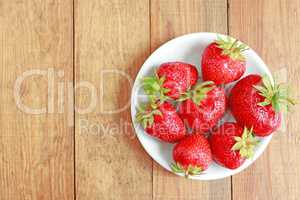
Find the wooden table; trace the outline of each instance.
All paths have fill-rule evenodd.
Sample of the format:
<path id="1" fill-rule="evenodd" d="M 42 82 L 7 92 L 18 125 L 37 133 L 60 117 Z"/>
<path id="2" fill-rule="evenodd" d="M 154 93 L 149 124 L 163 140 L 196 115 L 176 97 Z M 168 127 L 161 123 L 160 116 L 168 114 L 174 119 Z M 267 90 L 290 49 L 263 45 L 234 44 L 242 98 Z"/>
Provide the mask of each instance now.
<path id="1" fill-rule="evenodd" d="M 129 108 L 126 104 L 130 97 L 130 80 L 135 77 L 140 67 L 150 53 L 163 43 L 177 36 L 192 32 L 217 32 L 231 35 L 247 43 L 260 54 L 266 63 L 274 72 L 287 73 L 288 80 L 295 86 L 300 85 L 300 1 L 296 0 L 73 0 L 0 0 L 0 90 L 0 200 L 56 199 L 119 200 L 209 200 L 271 200 L 298 200 L 300 195 L 300 167 L 299 106 L 289 115 L 286 130 L 276 133 L 272 141 L 264 153 L 251 167 L 239 174 L 222 180 L 205 182 L 186 180 L 167 172 L 151 160 L 135 137 L 132 129 Z M 122 112 L 115 111 L 125 106 Z M 72 92 L 75 85 L 76 93 Z"/>

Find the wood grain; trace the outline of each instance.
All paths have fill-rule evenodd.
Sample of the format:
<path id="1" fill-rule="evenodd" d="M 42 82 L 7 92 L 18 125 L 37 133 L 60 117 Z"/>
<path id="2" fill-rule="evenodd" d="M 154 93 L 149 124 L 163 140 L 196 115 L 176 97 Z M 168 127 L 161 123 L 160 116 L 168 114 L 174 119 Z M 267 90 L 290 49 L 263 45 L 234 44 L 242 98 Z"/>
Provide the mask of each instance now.
<path id="1" fill-rule="evenodd" d="M 151 0 L 151 51 L 153 51 L 161 44 L 177 36 L 192 32 L 212 32 L 227 33 L 227 2 L 224 0 L 215 0 L 211 1 L 199 0 Z M 199 199 L 203 200 L 208 199 L 220 199 L 225 200 L 231 198 L 231 182 L 230 178 L 218 181 L 203 182 L 187 180 L 173 175 L 165 170 L 154 162 L 153 165 L 153 199 L 158 200 L 194 200 Z"/>
<path id="2" fill-rule="evenodd" d="M 95 87 L 97 94 L 97 106 L 86 114 L 76 113 L 76 196 L 78 200 L 85 199 L 92 200 L 96 199 L 107 200 L 118 199 L 129 200 L 147 200 L 152 199 L 152 170 L 151 159 L 144 151 L 135 136 L 131 123 L 129 108 L 124 105 L 129 101 L 131 85 L 124 75 L 128 75 L 130 80 L 134 78 L 138 70 L 148 55 L 150 50 L 149 9 L 149 0 L 110 0 L 92 0 L 88 1 L 78 0 L 75 3 L 75 56 L 76 85 L 86 81 Z M 76 107 L 83 108 L 90 104 L 91 96 L 86 89 L 82 88 L 77 90 L 76 97 Z M 124 110 L 109 115 L 108 111 L 114 111 L 125 106 Z"/>
<path id="3" fill-rule="evenodd" d="M 283 79 L 285 78 L 295 87 L 300 84 L 300 68 L 297 66 L 300 61 L 299 55 L 300 53 L 300 41 L 299 37 L 300 25 L 300 1 L 287 0 L 283 1 L 279 0 L 251 1 L 253 0 L 230 0 L 229 19 L 229 29 L 230 35 L 239 38 L 256 50 L 261 56 L 273 73 Z M 282 129 L 275 134 L 265 153 L 247 170 L 233 177 L 233 199 L 253 200 L 268 199 L 280 199 L 294 200 L 299 199 L 300 192 L 299 188 L 300 172 L 299 168 L 300 160 L 299 129 L 300 131 L 299 119 L 300 115 L 298 111 L 289 114 L 286 130 Z M 296 95 L 299 99 L 299 89 L 296 89 Z M 299 104 L 294 110 L 299 110 Z"/>
<path id="4" fill-rule="evenodd" d="M 0 2 L 0 86 L 1 90 L 0 103 L 0 199 L 11 200 L 38 199 L 73 199 L 74 195 L 73 142 L 73 127 L 69 126 L 67 112 L 59 113 L 58 109 L 57 82 L 63 83 L 64 87 L 69 80 L 72 84 L 73 65 L 72 52 L 72 1 L 45 0 L 41 1 L 27 1 L 12 0 Z M 14 88 L 16 81 L 23 73 L 34 69 L 47 73 L 49 69 L 54 72 L 62 71 L 65 75 L 59 78 L 55 73 L 55 82 L 53 92 L 48 92 L 47 76 L 31 76 L 25 79 L 18 93 Z M 17 106 L 14 96 L 14 90 L 21 99 L 22 103 L 34 108 L 45 107 L 47 113 L 34 115 L 23 111 Z M 62 108 L 67 108 L 67 104 L 63 104 Z"/>

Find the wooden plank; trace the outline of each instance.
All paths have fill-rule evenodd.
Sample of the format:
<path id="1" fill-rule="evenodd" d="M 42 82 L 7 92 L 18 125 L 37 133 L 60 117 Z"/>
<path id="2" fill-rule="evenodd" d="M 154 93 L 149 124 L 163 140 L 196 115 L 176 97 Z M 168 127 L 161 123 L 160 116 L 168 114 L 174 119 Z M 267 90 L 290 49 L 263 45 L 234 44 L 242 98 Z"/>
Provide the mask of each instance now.
<path id="1" fill-rule="evenodd" d="M 227 30 L 227 4 L 226 0 L 215 0 L 211 1 L 199 0 L 151 0 L 151 51 L 153 51 L 161 44 L 177 36 L 192 32 L 217 32 L 226 34 Z M 153 199 L 158 200 L 172 200 L 176 199 L 189 200 L 202 199 L 200 200 L 211 199 L 215 200 L 220 199 L 225 200 L 231 198 L 231 182 L 230 178 L 218 181 L 203 182 L 187 180 L 176 176 L 168 172 L 157 164 L 153 162 Z"/>
<path id="2" fill-rule="evenodd" d="M 0 199 L 10 200 L 37 199 L 74 199 L 73 136 L 73 128 L 68 123 L 67 111 L 60 114 L 57 107 L 62 98 L 58 100 L 57 91 L 58 83 L 72 82 L 73 67 L 72 52 L 72 1 L 47 0 L 39 1 L 27 1 L 12 0 L 0 2 L 0 86 L 1 90 L 0 105 Z M 33 115 L 33 110 L 24 110 L 25 105 L 34 108 L 44 107 L 46 113 Z M 48 90 L 47 73 L 54 72 L 54 88 Z M 56 72 L 62 71 L 65 75 L 59 78 Z M 31 71 L 33 75 L 29 77 L 24 76 Z M 35 75 L 33 70 L 45 75 Z M 20 89 L 13 87 L 17 85 L 20 80 Z M 16 104 L 19 97 L 22 104 Z M 67 104 L 63 104 L 62 108 L 67 108 Z"/>
<path id="3" fill-rule="evenodd" d="M 230 0 L 230 17 L 229 30 L 231 35 L 240 39 L 247 43 L 258 52 L 275 75 L 278 74 L 283 78 L 287 72 L 287 80 L 295 87 L 300 84 L 300 68 L 298 67 L 300 50 L 299 44 L 300 44 L 299 34 L 300 28 L 300 2 L 291 0 L 267 0 L 263 1 L 243 0 Z M 300 192 L 300 172 L 299 168 L 300 162 L 300 157 L 299 132 L 300 128 L 298 120 L 300 116 L 299 112 L 289 113 L 287 129 L 276 132 L 264 155 L 256 161 L 254 165 L 242 173 L 233 177 L 233 199 L 253 200 L 260 199 L 283 199 L 294 200 L 299 198 Z M 296 94 L 299 98 L 299 88 Z M 294 110 L 299 110 L 299 104 Z"/>
<path id="4" fill-rule="evenodd" d="M 152 170 L 151 159 L 144 151 L 135 136 L 132 128 L 129 108 L 124 106 L 129 102 L 131 86 L 126 78 L 127 74 L 130 80 L 134 78 L 139 68 L 149 54 L 150 47 L 149 34 L 149 0 L 113 0 L 109 1 L 105 0 L 76 0 L 75 5 L 75 59 L 76 85 L 95 87 L 97 97 L 93 97 L 96 101 L 95 107 L 85 114 L 76 113 L 76 199 L 94 199 L 109 200 L 113 199 L 134 200 L 145 200 L 152 199 Z M 91 97 L 88 90 L 83 88 L 77 88 L 76 99 L 76 107 L 85 108 L 90 104 Z M 124 111 L 115 110 L 125 107 Z M 114 114 L 106 113 L 113 110 Z"/>

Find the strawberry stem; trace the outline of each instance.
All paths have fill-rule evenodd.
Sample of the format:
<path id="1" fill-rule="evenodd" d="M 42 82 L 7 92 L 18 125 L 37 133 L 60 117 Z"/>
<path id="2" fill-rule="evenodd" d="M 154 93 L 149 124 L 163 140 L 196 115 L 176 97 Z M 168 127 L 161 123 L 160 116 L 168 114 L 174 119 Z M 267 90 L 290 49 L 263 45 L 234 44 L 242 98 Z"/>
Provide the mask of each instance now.
<path id="1" fill-rule="evenodd" d="M 184 101 L 188 99 L 192 99 L 195 104 L 199 105 L 202 100 L 206 98 L 206 94 L 210 91 L 215 88 L 214 82 L 210 81 L 206 81 L 204 82 L 203 82 L 194 86 L 193 89 L 189 90 L 185 93 L 184 92 L 178 100 L 179 101 Z"/>
<path id="2" fill-rule="evenodd" d="M 292 99 L 290 96 L 290 94 L 288 86 L 281 83 L 277 84 L 273 83 L 267 75 L 262 76 L 262 85 L 254 85 L 253 87 L 258 91 L 260 95 L 264 97 L 264 101 L 258 103 L 259 106 L 264 106 L 271 105 L 276 112 L 284 111 L 288 111 L 290 106 L 292 105 L 292 106 L 296 104 L 296 100 Z"/>
<path id="3" fill-rule="evenodd" d="M 242 52 L 249 49 L 249 47 L 243 43 L 238 40 L 228 36 L 224 37 L 222 37 L 218 35 L 217 38 L 217 40 L 215 41 L 219 48 L 223 50 L 222 53 L 223 55 L 227 55 L 228 56 L 234 60 L 238 60 L 245 61 L 245 57 L 242 54 Z"/>
<path id="4" fill-rule="evenodd" d="M 202 172 L 203 171 L 201 167 L 195 166 L 190 165 L 187 167 L 186 168 L 181 165 L 181 164 L 177 162 L 178 163 L 172 163 L 170 166 L 172 171 L 177 174 L 183 174 L 186 178 L 190 178 L 188 177 L 193 176 L 200 175 Z"/>
<path id="5" fill-rule="evenodd" d="M 164 88 L 163 86 L 164 80 L 165 82 L 165 77 L 161 77 L 159 78 L 157 74 L 154 76 L 143 77 L 143 86 L 144 90 L 148 97 L 151 102 L 155 102 L 158 101 L 163 102 L 169 99 L 169 97 L 165 95 L 170 91 L 168 88 Z"/>
<path id="6" fill-rule="evenodd" d="M 229 50 L 231 50 L 238 41 L 236 38 L 230 47 Z"/>
<path id="7" fill-rule="evenodd" d="M 232 146 L 231 150 L 235 151 L 239 151 L 241 157 L 248 158 L 252 158 L 254 155 L 254 150 L 255 146 L 259 143 L 259 141 L 253 134 L 253 126 L 249 131 L 246 126 L 243 130 L 242 136 L 240 137 L 234 137 L 234 140 L 237 142 Z"/>
<path id="8" fill-rule="evenodd" d="M 136 115 L 136 122 L 141 123 L 144 129 L 150 126 L 154 123 L 154 115 L 158 115 L 162 116 L 162 112 L 158 109 L 158 105 L 153 103 L 151 103 L 147 105 L 143 105 L 138 107 L 138 111 Z"/>

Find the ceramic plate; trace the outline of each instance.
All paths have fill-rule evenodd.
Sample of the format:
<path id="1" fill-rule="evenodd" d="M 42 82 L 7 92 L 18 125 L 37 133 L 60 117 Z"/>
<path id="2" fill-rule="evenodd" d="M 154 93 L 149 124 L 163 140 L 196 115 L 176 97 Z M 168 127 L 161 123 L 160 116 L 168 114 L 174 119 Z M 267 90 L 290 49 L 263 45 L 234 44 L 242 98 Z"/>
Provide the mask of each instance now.
<path id="1" fill-rule="evenodd" d="M 172 152 L 173 144 L 165 143 L 148 135 L 139 124 L 135 123 L 135 117 L 137 110 L 137 106 L 142 103 L 146 102 L 146 98 L 141 87 L 141 79 L 145 76 L 153 75 L 156 68 L 161 64 L 165 62 L 176 61 L 183 61 L 197 66 L 197 68 L 200 76 L 201 74 L 201 69 L 200 65 L 201 61 L 201 56 L 204 48 L 216 39 L 217 35 L 216 33 L 191 33 L 193 34 L 184 35 L 171 40 L 164 44 L 149 56 L 145 63 L 141 67 L 134 84 L 131 97 L 131 115 L 137 136 L 147 153 L 158 163 L 167 170 L 171 171 L 170 165 L 173 161 L 172 156 Z M 192 177 L 192 179 L 201 180 L 212 180 L 224 178 L 235 174 L 243 170 L 253 163 L 262 153 L 264 151 L 271 139 L 272 135 L 268 136 L 269 137 L 260 138 L 260 144 L 256 147 L 253 159 L 248 159 L 237 169 L 233 170 L 227 169 L 215 163 L 214 163 L 205 171 L 201 175 Z M 272 79 L 270 72 L 260 57 L 256 54 L 254 50 L 251 49 L 244 52 L 246 59 L 246 64 L 247 70 L 244 76 L 251 74 L 259 74 L 263 75 L 267 74 Z M 234 121 L 230 113 L 226 113 L 221 121 Z M 226 86 L 226 90 L 229 90 L 235 83 Z"/>

